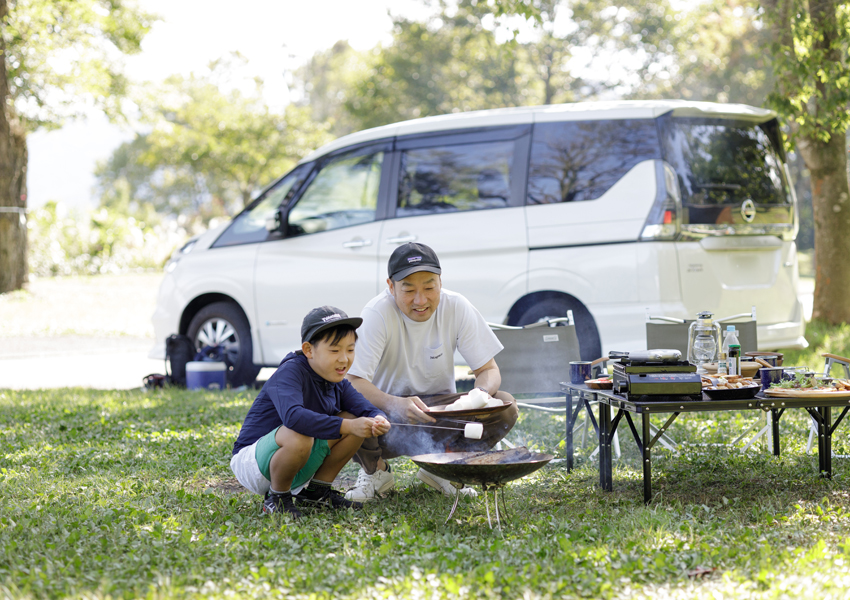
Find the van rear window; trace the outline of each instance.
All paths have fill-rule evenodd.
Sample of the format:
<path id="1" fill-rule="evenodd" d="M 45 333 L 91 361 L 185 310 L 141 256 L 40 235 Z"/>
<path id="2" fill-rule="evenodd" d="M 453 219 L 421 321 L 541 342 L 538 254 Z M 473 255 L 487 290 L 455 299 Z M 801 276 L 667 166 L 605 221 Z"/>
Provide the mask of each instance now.
<path id="1" fill-rule="evenodd" d="M 545 204 L 594 200 L 601 196 L 639 162 L 660 158 L 660 144 L 655 120 L 646 119 L 610 120 L 539 123 L 534 126 L 528 190 L 528 204 Z"/>
<path id="2" fill-rule="evenodd" d="M 770 134 L 775 121 L 762 124 L 736 120 L 676 117 L 662 121 L 662 144 L 664 159 L 676 172 L 684 211 L 682 218 L 682 224 L 789 224 L 793 222 L 794 210 L 782 163 L 781 148 L 777 147 L 778 139 Z"/>

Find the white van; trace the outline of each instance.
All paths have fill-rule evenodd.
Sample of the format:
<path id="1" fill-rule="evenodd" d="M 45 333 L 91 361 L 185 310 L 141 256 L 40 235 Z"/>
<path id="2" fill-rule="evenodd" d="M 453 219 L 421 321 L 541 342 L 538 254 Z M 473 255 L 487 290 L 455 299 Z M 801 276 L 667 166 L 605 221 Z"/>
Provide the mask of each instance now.
<path id="1" fill-rule="evenodd" d="M 759 349 L 805 346 L 803 311 L 797 296 L 797 209 L 775 112 L 747 106 L 675 101 L 585 103 L 483 111 L 418 119 L 351 134 L 323 147 L 271 186 L 231 222 L 188 242 L 168 263 L 154 318 L 157 342 L 150 357 L 163 358 L 166 336 L 184 332 L 198 345 L 224 343 L 234 366 L 230 383 L 251 381 L 261 366 L 276 366 L 288 352 L 299 347 L 301 318 L 313 307 L 331 303 L 354 315 L 385 286 L 387 258 L 397 245 L 413 240 L 432 246 L 442 261 L 444 286 L 466 296 L 491 323 L 524 324 L 573 311 L 584 358 L 596 358 L 609 349 L 644 349 L 646 312 L 687 319 L 706 309 L 721 317 L 757 308 Z"/>

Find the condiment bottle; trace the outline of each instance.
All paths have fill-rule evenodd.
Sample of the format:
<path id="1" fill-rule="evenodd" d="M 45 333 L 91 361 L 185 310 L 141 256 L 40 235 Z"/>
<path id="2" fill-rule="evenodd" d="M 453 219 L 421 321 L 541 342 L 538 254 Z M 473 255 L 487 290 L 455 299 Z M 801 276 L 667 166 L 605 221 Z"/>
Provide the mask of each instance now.
<path id="1" fill-rule="evenodd" d="M 728 325 L 726 335 L 724 342 L 724 347 L 728 347 L 727 356 L 727 369 L 729 375 L 740 375 L 740 361 L 741 347 L 737 337 L 737 331 L 733 325 Z"/>
<path id="2" fill-rule="evenodd" d="M 717 373 L 719 376 L 728 374 L 727 365 L 727 355 L 725 352 L 721 352 L 719 357 Z"/>

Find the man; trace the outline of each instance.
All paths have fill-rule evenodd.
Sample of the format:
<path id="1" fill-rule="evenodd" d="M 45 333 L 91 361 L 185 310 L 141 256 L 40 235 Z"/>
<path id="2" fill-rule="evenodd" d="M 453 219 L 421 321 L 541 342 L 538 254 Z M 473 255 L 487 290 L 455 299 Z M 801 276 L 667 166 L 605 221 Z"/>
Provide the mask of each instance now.
<path id="1" fill-rule="evenodd" d="M 477 450 L 481 451 L 491 448 L 510 431 L 517 419 L 518 411 L 513 397 L 499 390 L 501 376 L 494 357 L 503 347 L 477 310 L 461 295 L 442 288 L 440 263 L 433 250 L 424 244 L 408 243 L 397 248 L 389 258 L 387 289 L 367 304 L 362 313 L 363 320 L 355 358 L 347 377 L 354 387 L 369 401 L 387 414 L 392 422 L 442 425 L 462 429 L 462 425 L 437 421 L 426 412 L 430 406 L 449 403 L 451 399 L 437 397 L 455 392 L 454 355 L 456 348 L 475 374 L 475 386 L 494 397 L 511 403 L 510 407 L 483 420 L 484 433 L 480 441 L 465 440 L 462 431 L 407 427 L 392 428 L 386 436 L 365 440 L 355 457 L 361 468 L 356 485 L 345 495 L 348 500 L 368 501 L 394 487 L 394 477 L 386 460 L 398 456 L 434 452 Z M 457 486 L 420 469 L 417 478 L 448 495 L 457 494 Z"/>

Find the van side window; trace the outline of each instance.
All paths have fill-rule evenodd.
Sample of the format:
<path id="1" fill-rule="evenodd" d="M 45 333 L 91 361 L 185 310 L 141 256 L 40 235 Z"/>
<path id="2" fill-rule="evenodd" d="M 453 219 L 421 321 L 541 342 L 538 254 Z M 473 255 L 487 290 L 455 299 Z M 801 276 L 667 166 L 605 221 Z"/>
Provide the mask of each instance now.
<path id="1" fill-rule="evenodd" d="M 435 147 L 407 150 L 402 153 L 398 197 L 397 217 L 413 216 L 445 212 L 465 211 L 507 207 L 510 201 L 510 173 L 514 152 L 514 141 L 500 141 Z"/>
<path id="2" fill-rule="evenodd" d="M 366 154 L 350 154 L 334 158 L 324 165 L 308 186 L 289 213 L 287 235 L 292 236 L 317 233 L 370 222 L 375 220 L 382 164 L 384 157 L 384 152 Z"/>
<path id="3" fill-rule="evenodd" d="M 539 123 L 534 126 L 528 185 L 528 204 L 544 204 L 593 200 L 600 197 L 632 168 L 642 161 L 660 158 L 660 145 L 655 121 L 647 119 L 611 120 Z"/>
<path id="4" fill-rule="evenodd" d="M 242 212 L 234 218 L 231 224 L 213 244 L 212 247 L 220 247 L 262 242 L 268 238 L 267 222 L 274 217 L 277 210 L 281 207 L 285 207 L 310 171 L 313 165 L 305 164 L 297 167 L 270 187 L 259 197 L 255 200 Z"/>

